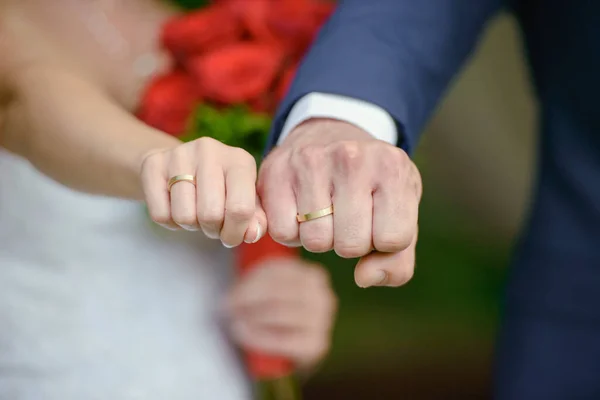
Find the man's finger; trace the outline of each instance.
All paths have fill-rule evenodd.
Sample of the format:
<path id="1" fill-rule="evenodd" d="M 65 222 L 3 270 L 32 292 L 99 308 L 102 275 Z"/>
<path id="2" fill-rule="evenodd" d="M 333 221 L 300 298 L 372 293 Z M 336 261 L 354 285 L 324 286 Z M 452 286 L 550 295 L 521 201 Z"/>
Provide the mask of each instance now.
<path id="1" fill-rule="evenodd" d="M 240 245 L 243 241 L 251 221 L 254 218 L 256 210 L 256 191 L 255 187 L 256 175 L 255 170 L 244 165 L 236 166 L 231 167 L 225 171 L 225 185 L 226 189 L 225 210 L 225 216 L 223 226 L 221 233 L 221 240 L 226 247 L 232 247 Z"/>
<path id="2" fill-rule="evenodd" d="M 302 215 L 319 211 L 331 206 L 332 204 L 331 190 L 332 186 L 329 175 L 323 169 L 310 168 L 310 161 L 304 160 L 299 161 L 306 163 L 306 168 L 298 168 L 296 196 L 298 213 Z M 333 249 L 333 237 L 334 233 L 333 220 L 333 215 L 328 215 L 318 218 L 300 223 L 299 232 L 301 244 L 307 250 L 314 253 L 322 253 Z"/>
<path id="3" fill-rule="evenodd" d="M 329 334 L 324 332 L 316 334 L 310 330 L 284 329 L 270 329 L 245 323 L 245 321 L 236 321 L 231 328 L 233 337 L 236 342 L 244 347 L 270 354 L 291 358 L 298 361 L 305 360 L 310 361 L 319 359 L 326 353 L 329 346 Z"/>
<path id="4" fill-rule="evenodd" d="M 261 168 L 261 172 L 264 171 L 260 176 L 258 188 L 261 201 L 267 217 L 269 234 L 276 242 L 291 246 L 299 246 L 299 235 L 298 222 L 296 221 L 297 209 L 296 197 L 293 190 L 292 183 L 292 177 L 286 173 L 287 169 L 270 166 L 266 167 L 264 162 Z"/>
<path id="5" fill-rule="evenodd" d="M 336 179 L 335 186 L 334 209 L 334 247 L 337 254 L 342 257 L 347 258 L 354 258 L 363 256 L 369 253 L 372 249 L 372 221 L 373 205 L 372 190 L 367 180 L 363 179 L 359 176 L 341 176 Z"/>
<path id="6" fill-rule="evenodd" d="M 373 244 L 375 249 L 381 252 L 395 252 L 402 251 L 408 247 L 411 243 L 417 227 L 418 221 L 418 208 L 419 200 L 415 194 L 413 187 L 408 187 L 405 180 L 401 180 L 400 177 L 393 176 L 384 184 L 380 184 L 373 194 Z M 397 172 L 388 171 L 388 173 L 396 174 Z"/>
<path id="7" fill-rule="evenodd" d="M 357 286 L 365 288 L 375 286 L 399 287 L 411 280 L 414 273 L 415 263 L 415 254 L 417 239 L 417 235 L 415 234 L 411 243 L 406 249 L 400 252 L 392 253 L 388 253 L 374 252 L 360 259 L 355 269 L 355 279 Z"/>

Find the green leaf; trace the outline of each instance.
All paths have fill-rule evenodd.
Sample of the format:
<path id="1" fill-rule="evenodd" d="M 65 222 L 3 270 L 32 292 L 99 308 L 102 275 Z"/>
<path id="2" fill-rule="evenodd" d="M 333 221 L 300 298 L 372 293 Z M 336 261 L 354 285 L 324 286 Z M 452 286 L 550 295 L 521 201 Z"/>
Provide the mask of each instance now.
<path id="1" fill-rule="evenodd" d="M 183 141 L 189 141 L 197 139 L 201 137 L 211 137 L 224 143 L 230 146 L 243 148 L 253 155 L 259 161 L 263 151 L 272 121 L 270 115 L 254 113 L 245 106 L 238 105 L 222 109 L 206 104 L 200 104 L 195 110 L 190 120 L 190 124 L 187 132 L 182 138 Z"/>
<path id="2" fill-rule="evenodd" d="M 169 2 L 174 4 L 179 7 L 189 10 L 203 7 L 207 6 L 212 2 L 209 0 L 170 0 Z"/>

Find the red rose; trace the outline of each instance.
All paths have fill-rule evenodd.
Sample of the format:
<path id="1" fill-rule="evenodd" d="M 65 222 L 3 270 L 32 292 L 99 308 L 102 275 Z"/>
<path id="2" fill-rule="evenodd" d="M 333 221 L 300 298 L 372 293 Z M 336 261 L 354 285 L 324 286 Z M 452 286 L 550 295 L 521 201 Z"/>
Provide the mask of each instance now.
<path id="1" fill-rule="evenodd" d="M 190 77 L 181 71 L 177 71 L 158 77 L 150 83 L 143 97 L 138 114 L 138 118 L 153 127 L 175 136 L 180 135 L 185 132 L 187 122 L 193 111 L 195 104 L 200 100 L 196 90 L 194 90 L 194 82 Z"/>
<path id="2" fill-rule="evenodd" d="M 162 32 L 162 40 L 163 46 L 171 52 L 177 59 L 181 59 L 232 43 L 240 39 L 242 34 L 242 27 L 238 20 L 228 7 L 215 5 L 198 11 L 177 17 L 166 23 Z"/>
<path id="3" fill-rule="evenodd" d="M 223 2 L 230 10 L 241 22 L 244 28 L 250 35 L 252 39 L 262 42 L 274 43 L 278 43 L 278 39 L 275 32 L 270 29 L 267 22 L 272 8 L 277 2 L 277 0 L 229 0 Z"/>
<path id="4" fill-rule="evenodd" d="M 319 29 L 332 12 L 334 8 L 334 3 L 315 0 L 255 0 L 250 2 L 242 0 L 229 0 L 227 4 L 240 20 L 253 39 L 265 42 L 277 43 L 283 46 L 296 57 L 302 56 L 312 42 Z"/>
<path id="5" fill-rule="evenodd" d="M 222 0 L 218 4 L 228 7 L 231 11 L 241 22 L 244 28 L 253 40 L 280 45 L 297 59 L 304 54 L 321 26 L 334 9 L 334 3 L 315 0 Z"/>
<path id="6" fill-rule="evenodd" d="M 215 50 L 205 55 L 192 58 L 187 65 L 191 75 L 198 83 L 199 90 L 205 97 L 218 103 L 227 104 L 243 103 L 249 100 L 259 98 L 271 90 L 276 77 L 285 57 L 281 49 L 268 44 L 252 43 L 239 43 Z"/>

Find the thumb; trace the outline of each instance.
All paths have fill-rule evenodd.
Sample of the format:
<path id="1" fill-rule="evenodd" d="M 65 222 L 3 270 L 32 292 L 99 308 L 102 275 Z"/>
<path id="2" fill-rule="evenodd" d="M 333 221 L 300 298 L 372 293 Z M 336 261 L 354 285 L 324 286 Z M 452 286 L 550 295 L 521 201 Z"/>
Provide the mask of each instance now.
<path id="1" fill-rule="evenodd" d="M 266 214 L 261 204 L 259 197 L 257 195 L 256 200 L 256 209 L 255 214 L 249 225 L 244 237 L 244 242 L 249 243 L 256 243 L 264 236 L 267 231 L 267 219 Z"/>
<path id="2" fill-rule="evenodd" d="M 366 288 L 376 286 L 398 287 L 407 283 L 412 277 L 414 273 L 415 263 L 415 253 L 416 249 L 417 235 L 415 234 L 412 243 L 405 250 L 394 253 L 390 253 L 374 252 L 361 258 L 358 263 L 355 269 L 355 282 L 359 287 Z"/>

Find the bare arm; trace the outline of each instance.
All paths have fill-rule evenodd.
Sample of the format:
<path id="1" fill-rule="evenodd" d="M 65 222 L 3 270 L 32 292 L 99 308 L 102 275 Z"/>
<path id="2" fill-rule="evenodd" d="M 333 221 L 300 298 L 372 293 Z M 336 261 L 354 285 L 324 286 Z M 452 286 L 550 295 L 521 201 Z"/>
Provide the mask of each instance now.
<path id="1" fill-rule="evenodd" d="M 136 199 L 144 199 L 140 179 L 140 167 L 144 155 L 156 149 L 171 148 L 182 144 L 175 138 L 153 129 L 138 121 L 108 93 L 106 78 L 84 66 L 48 29 L 53 29 L 53 25 L 41 24 L 35 19 L 36 7 L 28 8 L 18 2 L 2 0 L 0 4 L 0 54 L 8 56 L 0 58 L 0 146 L 26 158 L 43 173 L 61 183 L 74 189 L 90 193 Z M 59 25 L 63 20 L 55 20 L 52 24 Z"/>
<path id="2" fill-rule="evenodd" d="M 87 192 L 127 198 L 142 199 L 143 195 L 140 179 L 140 169 L 144 156 L 151 151 L 178 146 L 179 141 L 138 121 L 92 82 L 68 70 L 59 67 L 34 65 L 14 74 L 10 82 L 14 90 L 4 116 L 4 127 L 0 135 L 0 145 L 26 158 L 43 173 L 63 184 L 75 189 Z"/>

